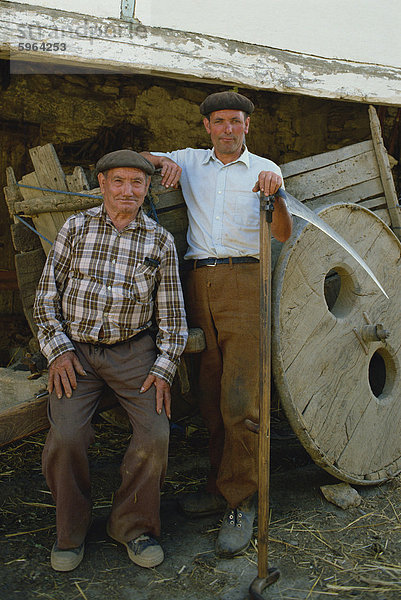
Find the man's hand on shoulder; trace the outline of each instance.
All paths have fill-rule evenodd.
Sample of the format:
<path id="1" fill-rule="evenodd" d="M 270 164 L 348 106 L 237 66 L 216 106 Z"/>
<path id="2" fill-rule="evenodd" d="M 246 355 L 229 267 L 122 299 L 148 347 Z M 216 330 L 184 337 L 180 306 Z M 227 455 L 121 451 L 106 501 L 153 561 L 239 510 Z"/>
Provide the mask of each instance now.
<path id="1" fill-rule="evenodd" d="M 71 351 L 67 351 L 56 358 L 50 365 L 49 370 L 48 390 L 50 394 L 54 389 L 58 398 L 61 399 L 64 392 L 68 399 L 72 394 L 72 390 L 76 389 L 77 385 L 76 378 L 76 373 L 85 376 L 86 373 L 75 353 Z"/>
<path id="2" fill-rule="evenodd" d="M 283 182 L 281 176 L 274 172 L 270 171 L 261 171 L 258 176 L 258 179 L 252 191 L 255 192 L 261 191 L 267 196 L 275 194 L 281 186 Z"/>
<path id="3" fill-rule="evenodd" d="M 165 156 L 161 156 L 153 154 L 149 152 L 144 151 L 140 153 L 154 165 L 156 169 L 161 169 L 162 185 L 167 188 L 170 187 L 177 188 L 180 177 L 182 172 L 182 168 L 177 165 L 174 161 L 169 158 Z"/>
<path id="4" fill-rule="evenodd" d="M 143 384 L 141 388 L 141 393 L 149 390 L 153 384 L 156 388 L 156 410 L 158 414 L 161 414 L 163 406 L 164 406 L 166 414 L 169 419 L 171 418 L 171 395 L 170 386 L 168 382 L 161 378 L 153 374 L 149 374 Z"/>
<path id="5" fill-rule="evenodd" d="M 162 166 L 161 167 L 162 185 L 166 187 L 166 188 L 171 187 L 177 188 L 179 179 L 180 179 L 182 171 L 181 167 L 168 157 L 160 157 Z"/>

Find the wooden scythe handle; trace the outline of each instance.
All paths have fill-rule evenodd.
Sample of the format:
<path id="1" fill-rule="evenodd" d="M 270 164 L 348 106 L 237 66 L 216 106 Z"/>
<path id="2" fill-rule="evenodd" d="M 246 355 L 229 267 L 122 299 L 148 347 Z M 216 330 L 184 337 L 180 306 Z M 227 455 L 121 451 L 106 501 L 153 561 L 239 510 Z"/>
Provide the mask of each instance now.
<path id="1" fill-rule="evenodd" d="M 268 199 L 261 199 L 260 224 L 260 345 L 259 378 L 260 393 L 259 400 L 259 445 L 258 460 L 259 492 L 258 515 L 258 575 L 260 579 L 266 579 L 268 575 L 268 539 L 269 517 L 269 482 L 270 460 L 270 440 L 269 436 L 270 424 L 271 380 L 271 222 L 272 212 L 264 209 L 261 204 Z"/>

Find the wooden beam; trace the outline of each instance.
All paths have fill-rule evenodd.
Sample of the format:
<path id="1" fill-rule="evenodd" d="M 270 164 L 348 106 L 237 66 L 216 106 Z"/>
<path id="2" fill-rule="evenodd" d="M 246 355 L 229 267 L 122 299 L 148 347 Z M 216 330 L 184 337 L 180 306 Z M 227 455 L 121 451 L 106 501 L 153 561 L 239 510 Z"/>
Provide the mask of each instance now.
<path id="1" fill-rule="evenodd" d="M 369 105 L 369 112 L 370 124 L 372 135 L 373 145 L 379 169 L 391 222 L 391 226 L 397 238 L 401 240 L 401 209 L 398 200 L 389 161 L 388 154 L 384 145 L 382 135 L 380 123 L 375 108 Z"/>
<path id="2" fill-rule="evenodd" d="M 55 63 L 67 72 L 83 72 L 87 69 L 95 69 L 99 72 L 115 72 L 125 74 L 146 74 L 190 81 L 199 81 L 265 90 L 358 102 L 399 106 L 401 93 L 401 69 L 397 67 L 355 62 L 342 59 L 332 59 L 194 33 L 146 26 L 138 22 L 96 17 L 9 2 L 0 1 L 0 40 L 6 40 L 0 48 L 5 53 L 11 51 L 11 72 L 30 72 L 26 62 L 45 63 L 47 68 Z M 33 51 L 32 44 L 41 40 L 66 44 L 62 51 L 46 52 L 37 43 Z M 19 50 L 19 44 L 23 44 L 24 50 Z"/>
<path id="3" fill-rule="evenodd" d="M 4 445 L 46 429 L 49 425 L 47 415 L 47 397 L 43 398 L 33 399 L 10 408 L 0 414 L 0 446 Z"/>
<path id="4" fill-rule="evenodd" d="M 26 200 L 18 202 L 14 202 L 14 213 L 16 214 L 35 215 L 50 212 L 59 212 L 85 210 L 101 204 L 102 200 L 96 198 L 92 199 L 88 197 L 60 195 L 61 194 L 48 194 L 50 195 L 36 197 Z M 96 190 L 96 195 L 100 194 L 100 190 Z"/>
<path id="5" fill-rule="evenodd" d="M 296 160 L 280 165 L 283 176 L 285 180 L 290 177 L 321 168 L 352 158 L 354 158 L 373 149 L 373 145 L 371 140 L 367 140 L 338 149 Z"/>

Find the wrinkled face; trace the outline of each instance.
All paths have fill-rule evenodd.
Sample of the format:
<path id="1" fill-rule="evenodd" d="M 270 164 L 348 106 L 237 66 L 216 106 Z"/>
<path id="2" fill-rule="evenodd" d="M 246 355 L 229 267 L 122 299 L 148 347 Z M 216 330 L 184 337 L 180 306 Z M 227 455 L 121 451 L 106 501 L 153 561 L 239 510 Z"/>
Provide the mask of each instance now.
<path id="1" fill-rule="evenodd" d="M 143 203 L 150 183 L 150 178 L 140 169 L 128 167 L 121 167 L 108 170 L 105 174 L 99 173 L 98 178 L 101 191 L 103 195 L 105 208 L 111 218 L 117 216 L 131 218 L 132 221 L 136 216 L 140 207 Z"/>
<path id="2" fill-rule="evenodd" d="M 218 111 L 212 112 L 209 121 L 206 117 L 203 122 L 207 132 L 211 135 L 211 140 L 215 149 L 216 155 L 223 154 L 231 155 L 240 154 L 244 139 L 245 134 L 248 133 L 250 117 L 245 118 L 244 111 L 227 109 Z"/>

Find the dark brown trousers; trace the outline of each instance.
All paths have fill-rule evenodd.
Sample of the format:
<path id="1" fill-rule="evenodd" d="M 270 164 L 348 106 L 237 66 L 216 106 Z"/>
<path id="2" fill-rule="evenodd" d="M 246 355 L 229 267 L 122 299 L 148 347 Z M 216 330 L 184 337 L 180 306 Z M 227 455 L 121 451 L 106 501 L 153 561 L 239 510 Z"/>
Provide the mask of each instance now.
<path id="1" fill-rule="evenodd" d="M 56 504 L 57 539 L 60 548 L 69 548 L 79 546 L 84 539 L 91 520 L 91 502 L 89 464 L 86 450 L 95 437 L 91 422 L 106 383 L 114 392 L 118 401 L 128 414 L 132 429 L 132 436 L 121 466 L 121 485 L 114 497 L 109 523 L 109 531 L 115 539 L 126 542 L 146 532 L 158 536 L 160 532 L 160 488 L 164 479 L 167 463 L 169 424 L 164 411 L 159 416 L 155 409 L 155 387 L 140 395 L 139 391 L 155 359 L 155 345 L 152 338 L 147 334 L 137 339 L 109 347 L 74 342 L 77 355 L 87 373 L 85 377 L 77 375 L 77 387 L 69 400 L 65 395 L 59 400 L 53 392 L 50 396 L 48 414 L 51 427 L 43 450 L 43 472 Z"/>
<path id="2" fill-rule="evenodd" d="M 219 491 L 234 509 L 243 500 L 257 491 L 257 436 L 246 428 L 244 421 L 246 417 L 258 423 L 259 373 L 259 263 L 240 263 L 231 265 L 221 264 L 214 267 L 202 267 L 187 273 L 186 294 L 188 320 L 191 327 L 201 327 L 205 333 L 207 349 L 200 354 L 199 376 L 200 408 L 211 438 L 209 445 L 211 469 L 208 484 L 208 491 Z"/>

